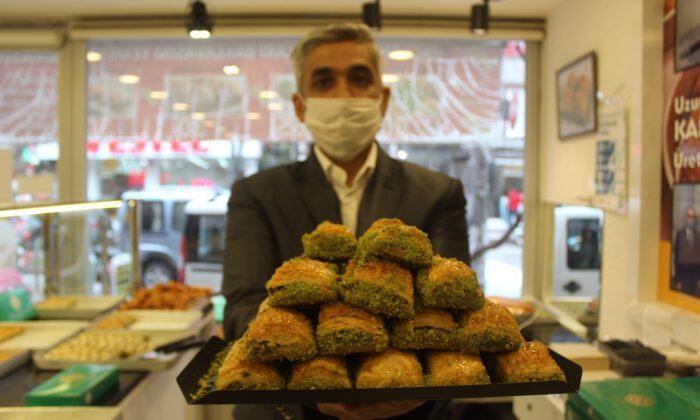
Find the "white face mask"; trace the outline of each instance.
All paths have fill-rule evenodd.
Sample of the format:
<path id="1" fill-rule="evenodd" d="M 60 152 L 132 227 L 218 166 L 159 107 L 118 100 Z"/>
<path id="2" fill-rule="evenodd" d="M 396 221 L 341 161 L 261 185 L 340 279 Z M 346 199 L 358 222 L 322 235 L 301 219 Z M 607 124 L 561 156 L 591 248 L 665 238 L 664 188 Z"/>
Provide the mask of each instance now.
<path id="1" fill-rule="evenodd" d="M 370 145 L 381 126 L 382 117 L 380 96 L 379 100 L 372 98 L 306 98 L 305 103 L 304 123 L 312 135 L 315 142 L 326 155 L 340 162 L 349 162 Z"/>

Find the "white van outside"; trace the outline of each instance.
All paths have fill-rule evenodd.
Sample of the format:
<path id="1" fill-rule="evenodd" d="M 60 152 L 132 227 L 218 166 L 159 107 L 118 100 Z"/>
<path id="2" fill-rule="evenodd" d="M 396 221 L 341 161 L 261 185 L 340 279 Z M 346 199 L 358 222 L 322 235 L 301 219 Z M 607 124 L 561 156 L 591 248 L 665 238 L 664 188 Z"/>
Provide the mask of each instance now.
<path id="1" fill-rule="evenodd" d="M 184 283 L 190 285 L 211 288 L 215 294 L 220 291 L 222 279 L 226 229 L 226 215 L 230 193 L 224 192 L 211 199 L 196 199 L 187 203 L 185 207 L 186 220 L 182 246 L 182 257 L 184 261 Z"/>
<path id="2" fill-rule="evenodd" d="M 554 248 L 553 285 L 552 296 L 559 298 L 598 298 L 600 287 L 601 248 L 603 223 L 603 211 L 597 208 L 577 206 L 561 206 L 554 209 Z"/>

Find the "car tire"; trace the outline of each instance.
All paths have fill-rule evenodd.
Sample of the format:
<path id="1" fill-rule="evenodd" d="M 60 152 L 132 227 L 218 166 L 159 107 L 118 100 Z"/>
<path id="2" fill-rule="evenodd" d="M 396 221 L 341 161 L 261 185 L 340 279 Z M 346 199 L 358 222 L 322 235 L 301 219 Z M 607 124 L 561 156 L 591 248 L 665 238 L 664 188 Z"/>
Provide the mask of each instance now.
<path id="1" fill-rule="evenodd" d="M 172 265 L 161 259 L 153 259 L 155 260 L 150 260 L 144 263 L 142 270 L 142 275 L 141 282 L 144 287 L 152 288 L 158 284 L 176 280 L 176 270 Z"/>

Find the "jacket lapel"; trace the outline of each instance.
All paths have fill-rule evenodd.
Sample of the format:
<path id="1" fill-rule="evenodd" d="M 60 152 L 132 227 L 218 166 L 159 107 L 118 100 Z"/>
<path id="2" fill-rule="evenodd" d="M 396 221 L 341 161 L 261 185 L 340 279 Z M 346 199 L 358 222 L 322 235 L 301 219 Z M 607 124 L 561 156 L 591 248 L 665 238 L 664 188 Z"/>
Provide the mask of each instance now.
<path id="1" fill-rule="evenodd" d="M 378 146 L 377 164 L 373 175 L 364 191 L 358 214 L 357 235 L 358 237 L 364 233 L 375 220 L 380 218 L 395 217 L 396 210 L 401 194 L 402 177 L 403 178 L 401 166 L 384 152 L 382 148 Z"/>
<path id="2" fill-rule="evenodd" d="M 303 205 L 305 206 L 315 223 L 317 225 L 326 220 L 336 223 L 341 223 L 339 204 L 336 194 L 332 187 L 328 182 L 312 149 L 307 160 L 298 165 L 294 174 Z"/>

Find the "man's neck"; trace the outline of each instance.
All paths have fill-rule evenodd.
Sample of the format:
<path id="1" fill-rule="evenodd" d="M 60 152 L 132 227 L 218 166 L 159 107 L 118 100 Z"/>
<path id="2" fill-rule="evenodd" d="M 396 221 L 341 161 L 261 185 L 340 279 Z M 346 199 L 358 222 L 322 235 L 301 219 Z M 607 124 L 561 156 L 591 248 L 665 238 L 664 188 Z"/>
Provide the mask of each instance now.
<path id="1" fill-rule="evenodd" d="M 356 157 L 350 161 L 346 162 L 340 162 L 329 156 L 324 153 L 324 155 L 330 159 L 333 163 L 340 167 L 345 171 L 346 175 L 346 186 L 351 187 L 353 183 L 360 169 L 361 169 L 367 158 L 373 144 L 371 144 Z M 321 150 L 322 154 L 324 152 Z"/>

